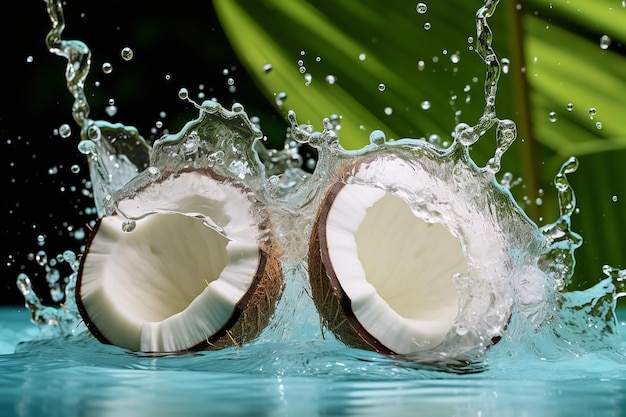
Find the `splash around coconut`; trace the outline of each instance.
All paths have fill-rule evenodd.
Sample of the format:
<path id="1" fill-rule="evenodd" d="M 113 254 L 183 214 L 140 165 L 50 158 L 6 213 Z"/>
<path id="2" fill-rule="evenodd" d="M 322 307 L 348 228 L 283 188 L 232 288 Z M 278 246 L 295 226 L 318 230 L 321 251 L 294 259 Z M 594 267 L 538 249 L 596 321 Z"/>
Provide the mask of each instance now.
<path id="1" fill-rule="evenodd" d="M 17 281 L 36 322 L 47 326 L 69 322 L 81 318 L 95 337 L 123 348 L 157 354 L 230 346 L 252 342 L 263 329 L 290 325 L 291 311 L 276 308 L 280 294 L 310 293 L 323 327 L 347 345 L 419 362 L 438 363 L 472 361 L 501 339 L 525 333 L 519 329 L 552 332 L 568 340 L 573 333 L 591 339 L 617 333 L 614 321 L 615 298 L 624 294 L 624 270 L 605 267 L 607 278 L 589 292 L 570 296 L 565 290 L 574 270 L 574 251 L 582 241 L 569 227 L 576 200 L 565 176 L 576 170 L 575 158 L 565 163 L 555 179 L 561 211 L 558 222 L 538 228 L 516 203 L 508 190 L 496 182 L 502 156 L 516 138 L 515 123 L 495 116 L 495 99 L 500 69 L 487 20 L 494 12 L 498 1 L 487 1 L 477 14 L 477 52 L 487 65 L 484 113 L 475 126 L 462 123 L 455 127 L 452 144 L 444 149 L 421 139 L 387 140 L 383 132 L 373 131 L 368 145 L 354 152 L 343 149 L 332 124 L 326 119 L 322 131 L 297 123 L 295 113 L 287 113 L 291 128 L 288 142 L 307 143 L 318 150 L 317 166 L 311 175 L 303 171 L 290 146 L 272 153 L 259 141 L 263 136 L 238 102 L 229 110 L 211 100 L 196 105 L 182 88 L 179 96 L 195 104 L 200 114 L 175 135 L 166 135 L 150 147 L 132 127 L 91 120 L 83 85 L 90 66 L 90 52 L 83 43 L 60 39 L 64 25 L 60 1 L 47 2 L 53 28 L 47 39 L 50 51 L 68 59 L 68 85 L 75 99 L 74 118 L 81 127 L 80 151 L 88 156 L 99 218 L 84 255 L 67 281 L 65 307 L 55 315 L 41 306 L 26 276 Z M 478 167 L 470 156 L 470 147 L 495 126 L 497 148 L 485 167 Z M 587 325 L 588 317 L 571 318 L 589 305 L 603 313 L 591 316 L 606 323 L 595 331 Z M 283 270 L 296 262 L 308 265 L 303 274 L 282 284 Z"/>

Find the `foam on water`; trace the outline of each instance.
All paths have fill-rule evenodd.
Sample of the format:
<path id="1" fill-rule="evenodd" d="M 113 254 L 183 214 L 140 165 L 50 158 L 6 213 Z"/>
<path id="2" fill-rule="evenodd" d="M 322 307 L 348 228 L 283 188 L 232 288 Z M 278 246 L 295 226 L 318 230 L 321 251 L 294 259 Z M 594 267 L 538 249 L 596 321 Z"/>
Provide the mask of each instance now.
<path id="1" fill-rule="evenodd" d="M 354 359 L 350 366 L 338 366 L 342 373 L 359 371 L 369 363 L 386 363 L 401 369 L 412 365 L 344 348 L 320 327 L 319 318 L 311 300 L 305 260 L 310 233 L 317 209 L 326 189 L 337 178 L 340 167 L 368 155 L 395 158 L 418 167 L 440 181 L 457 184 L 455 198 L 468 200 L 492 214 L 515 263 L 512 278 L 493 280 L 511 294 L 513 310 L 504 340 L 493 348 L 493 358 L 516 356 L 521 352 L 547 357 L 569 352 L 577 356 L 596 351 L 611 351 L 618 362 L 623 360 L 623 349 L 615 313 L 616 299 L 626 293 L 626 271 L 606 266 L 602 271 L 607 277 L 587 290 L 570 292 L 567 288 L 575 269 L 575 252 L 583 238 L 571 230 L 570 219 L 576 207 L 574 191 L 566 178 L 578 168 L 576 158 L 568 159 L 554 178 L 561 212 L 555 222 L 539 228 L 524 213 L 505 186 L 496 181 L 503 155 L 516 138 L 515 122 L 497 118 L 495 103 L 501 65 L 491 46 L 492 35 L 488 22 L 499 1 L 487 1 L 477 14 L 477 52 L 486 65 L 484 113 L 476 124 L 459 123 L 454 130 L 454 140 L 447 148 L 419 139 L 386 140 L 382 131 L 371 131 L 369 145 L 354 151 L 345 150 L 340 144 L 337 130 L 329 119 L 324 119 L 322 132 L 298 123 L 295 113 L 289 112 L 290 129 L 284 150 L 267 150 L 262 141 L 263 136 L 238 102 L 228 110 L 215 101 L 193 102 L 183 90 L 179 96 L 195 104 L 199 117 L 188 122 L 179 133 L 162 136 L 151 147 L 133 127 L 89 119 L 89 107 L 83 89 L 92 55 L 83 42 L 62 40 L 64 24 L 61 2 L 49 0 L 47 4 L 53 28 L 47 38 L 50 51 L 69 60 L 66 75 L 68 87 L 74 97 L 73 116 L 81 130 L 80 151 L 88 157 L 98 216 L 118 212 L 116 201 L 160 177 L 161 173 L 191 167 L 209 167 L 222 175 L 245 183 L 268 205 L 276 228 L 275 232 L 284 249 L 285 289 L 273 320 L 250 349 L 205 353 L 216 360 L 245 359 L 234 366 L 248 366 L 252 369 L 311 374 L 333 372 L 333 365 L 323 361 L 335 353 Z M 22 273 L 18 278 L 18 286 L 24 295 L 34 321 L 42 330 L 42 338 L 49 341 L 74 335 L 77 343 L 88 343 L 74 300 L 77 266 L 75 253 L 66 253 L 61 259 L 72 267 L 72 273 L 64 279 L 51 280 L 51 289 L 61 293 L 62 307 L 42 306 L 27 277 Z M 459 352 L 467 352 L 466 340 L 479 326 L 471 303 L 487 303 L 493 315 L 508 314 L 507 302 L 494 297 L 502 288 L 475 287 L 470 277 L 458 277 L 457 282 L 462 308 L 457 321 L 457 332 L 443 342 Z M 479 222 L 480 212 L 469 218 L 435 218 L 437 212 L 428 201 L 412 192 L 354 177 L 352 181 L 359 181 L 391 191 L 405 200 L 420 218 L 430 218 L 452 226 L 461 239 L 468 238 L 464 231 Z M 470 157 L 470 147 L 494 129 L 497 146 L 491 159 L 481 168 Z M 314 173 L 306 173 L 296 149 L 305 142 L 319 152 Z M 485 351 L 485 342 L 479 333 L 471 357 L 480 357 Z M 472 259 L 477 262 L 498 261 L 484 256 Z"/>

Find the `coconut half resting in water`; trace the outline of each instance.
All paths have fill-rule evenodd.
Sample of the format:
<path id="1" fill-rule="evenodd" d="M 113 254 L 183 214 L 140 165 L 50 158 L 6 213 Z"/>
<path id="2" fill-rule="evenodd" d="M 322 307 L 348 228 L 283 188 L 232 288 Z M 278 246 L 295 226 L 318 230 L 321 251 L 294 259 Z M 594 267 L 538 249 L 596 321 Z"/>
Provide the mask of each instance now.
<path id="1" fill-rule="evenodd" d="M 480 172 L 450 160 L 456 167 L 443 167 L 428 156 L 413 161 L 382 153 L 359 158 L 343 167 L 337 180 L 330 187 L 320 206 L 312 233 L 308 259 L 313 298 L 325 326 L 347 345 L 375 351 L 387 355 L 434 361 L 444 358 L 459 358 L 487 347 L 500 339 L 511 315 L 513 303 L 511 280 L 519 264 L 514 255 L 516 245 L 526 246 L 532 239 L 533 226 L 521 213 L 510 220 L 500 218 L 501 207 L 514 204 L 505 191 L 480 180 Z M 483 195 L 463 189 L 470 184 L 486 184 Z M 509 223 L 522 232 L 510 234 Z M 520 242 L 510 242 L 511 235 Z"/>
<path id="2" fill-rule="evenodd" d="M 238 345 L 254 339 L 268 323 L 282 288 L 282 269 L 279 260 L 280 252 L 273 238 L 266 208 L 244 184 L 220 176 L 209 169 L 190 169 L 167 173 L 116 202 L 118 214 L 102 217 L 94 229 L 81 262 L 77 283 L 77 301 L 80 313 L 90 331 L 101 341 L 135 351 L 154 353 L 173 353 Z"/>

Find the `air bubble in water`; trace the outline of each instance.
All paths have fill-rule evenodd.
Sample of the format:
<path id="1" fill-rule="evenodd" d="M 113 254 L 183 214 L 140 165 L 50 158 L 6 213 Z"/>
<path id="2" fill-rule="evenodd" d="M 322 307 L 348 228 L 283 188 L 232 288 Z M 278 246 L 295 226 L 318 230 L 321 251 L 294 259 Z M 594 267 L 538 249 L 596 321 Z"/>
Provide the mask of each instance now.
<path id="1" fill-rule="evenodd" d="M 105 74 L 109 74 L 113 71 L 113 67 L 111 63 L 107 62 L 106 62 L 102 64 L 102 70 Z"/>
<path id="2" fill-rule="evenodd" d="M 385 91 L 386 87 L 387 86 L 383 83 L 380 83 L 378 86 L 378 90 L 382 92 Z"/>
<path id="3" fill-rule="evenodd" d="M 601 39 L 600 40 L 600 48 L 604 50 L 608 49 L 611 43 L 611 38 L 607 35 L 602 35 Z"/>
<path id="4" fill-rule="evenodd" d="M 131 61 L 134 55 L 134 51 L 129 47 L 125 47 L 121 50 L 121 54 L 122 58 L 126 61 Z"/>
<path id="5" fill-rule="evenodd" d="M 426 4 L 421 2 L 417 4 L 416 9 L 417 13 L 421 14 L 425 14 L 427 12 L 428 8 Z"/>
<path id="6" fill-rule="evenodd" d="M 549 113 L 549 121 L 552 122 L 556 122 L 557 120 L 557 113 L 553 111 Z"/>
<path id="7" fill-rule="evenodd" d="M 69 137 L 71 134 L 71 127 L 68 125 L 70 124 L 62 124 L 59 128 L 59 136 L 64 139 Z"/>

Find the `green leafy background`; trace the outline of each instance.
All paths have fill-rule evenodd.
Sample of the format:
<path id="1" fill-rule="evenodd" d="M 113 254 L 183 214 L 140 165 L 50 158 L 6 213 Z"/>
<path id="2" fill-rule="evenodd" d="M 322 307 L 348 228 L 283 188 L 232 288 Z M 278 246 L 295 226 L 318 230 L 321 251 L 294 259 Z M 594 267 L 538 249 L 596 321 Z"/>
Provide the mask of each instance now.
<path id="1" fill-rule="evenodd" d="M 485 67 L 475 50 L 476 29 L 475 14 L 483 2 L 473 0 L 423 1 L 429 8 L 423 15 L 416 11 L 417 1 L 387 0 L 348 1 L 214 0 L 215 9 L 236 53 L 272 103 L 284 113 L 294 109 L 300 123 L 310 123 L 320 130 L 323 118 L 336 114 L 341 120 L 340 143 L 349 150 L 366 145 L 372 129 L 382 129 L 389 138 L 438 136 L 445 141 L 451 140 L 451 133 L 458 121 L 475 125 L 484 108 L 483 88 Z M 503 169 L 523 181 L 511 190 L 520 204 L 539 225 L 554 221 L 559 214 L 552 179 L 562 163 L 570 156 L 579 157 L 580 169 L 569 177 L 576 193 L 579 212 L 572 219 L 573 228 L 585 239 L 577 254 L 578 263 L 572 289 L 589 287 L 601 278 L 601 265 L 626 266 L 622 237 L 626 232 L 626 222 L 623 218 L 626 190 L 622 169 L 626 160 L 626 4 L 618 0 L 536 0 L 522 2 L 502 1 L 490 21 L 494 48 L 502 64 L 509 60 L 508 70 L 502 73 L 498 90 L 497 117 L 513 119 L 518 125 L 518 139 L 503 159 Z M 474 159 L 481 165 L 494 153 L 494 132 L 488 132 L 471 151 Z M 605 50 L 599 45 L 602 35 L 610 36 L 611 44 Z M 275 100 L 279 92 L 288 95 L 281 105 Z M 596 108 L 596 115 L 591 119 L 589 108 Z M 327 82 L 328 75 L 335 77 L 335 83 Z M 266 64 L 272 64 L 271 72 L 263 69 Z M 548 116 L 556 112 L 556 121 Z"/>

